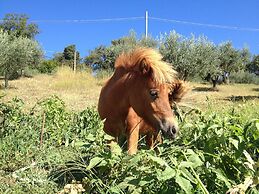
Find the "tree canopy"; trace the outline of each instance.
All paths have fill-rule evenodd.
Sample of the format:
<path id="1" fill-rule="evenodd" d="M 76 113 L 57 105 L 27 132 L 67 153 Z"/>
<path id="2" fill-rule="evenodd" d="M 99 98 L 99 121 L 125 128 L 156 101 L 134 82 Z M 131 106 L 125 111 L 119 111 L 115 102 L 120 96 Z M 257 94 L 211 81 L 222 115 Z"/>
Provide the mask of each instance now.
<path id="1" fill-rule="evenodd" d="M 42 51 L 38 43 L 35 41 L 28 38 L 22 37 L 14 37 L 6 32 L 1 31 L 0 29 L 0 51 L 1 49 L 0 56 L 0 71 L 4 74 L 5 80 L 5 87 L 8 87 L 8 81 L 13 73 L 24 68 L 26 66 L 33 65 L 37 65 L 42 57 Z"/>
<path id="2" fill-rule="evenodd" d="M 1 23 L 0 24 L 0 29 L 1 29 L 9 34 L 11 34 L 17 37 L 25 37 L 30 39 L 34 39 L 37 34 L 39 34 L 39 32 L 38 25 L 34 23 L 28 23 L 29 17 L 25 14 L 6 14 Z"/>
<path id="3" fill-rule="evenodd" d="M 171 63 L 178 72 L 180 77 L 185 80 L 191 77 L 198 75 L 204 77 L 209 72 L 213 73 L 217 73 L 219 70 L 217 55 L 217 51 L 216 46 L 205 37 L 203 36 L 197 37 L 197 38 L 193 35 L 189 38 L 184 37 L 172 30 L 168 35 L 166 34 L 160 37 L 160 41 L 161 43 L 160 47 L 160 51 L 163 56 L 165 61 Z"/>
<path id="4" fill-rule="evenodd" d="M 219 76 L 224 76 L 231 73 L 238 72 L 247 68 L 255 72 L 257 62 L 251 63 L 251 54 L 248 48 L 238 49 L 234 48 L 231 42 L 225 42 L 217 45 L 212 42 L 205 36 L 196 36 L 192 35 L 188 37 L 183 36 L 173 31 L 168 34 L 163 34 L 157 39 L 150 37 L 144 37 L 137 39 L 135 31 L 130 31 L 129 35 L 115 40 L 112 40 L 110 46 L 99 46 L 89 52 L 89 55 L 85 57 L 84 62 L 86 65 L 97 69 L 113 69 L 115 60 L 118 55 L 123 52 L 128 51 L 138 46 L 155 48 L 159 50 L 162 55 L 164 60 L 172 64 L 177 71 L 180 78 L 185 80 L 189 80 L 196 77 L 202 79 L 210 77 L 211 80 L 217 81 Z"/>
<path id="5" fill-rule="evenodd" d="M 75 52 L 76 46 L 74 45 L 70 45 L 66 47 L 65 47 L 63 52 L 63 56 L 65 60 L 69 61 L 73 61 L 74 59 Z M 76 58 L 78 62 L 80 59 L 80 55 L 78 51 L 76 51 Z"/>
<path id="6" fill-rule="evenodd" d="M 250 63 L 247 64 L 246 69 L 251 72 L 256 74 L 259 75 L 259 55 L 255 55 Z"/>

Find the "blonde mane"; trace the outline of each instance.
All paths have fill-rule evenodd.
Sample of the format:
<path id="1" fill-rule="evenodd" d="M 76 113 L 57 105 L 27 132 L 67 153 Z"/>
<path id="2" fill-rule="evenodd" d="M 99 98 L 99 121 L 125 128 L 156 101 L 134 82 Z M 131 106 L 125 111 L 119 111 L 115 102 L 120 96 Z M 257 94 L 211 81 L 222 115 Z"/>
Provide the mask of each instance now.
<path id="1" fill-rule="evenodd" d="M 171 65 L 163 61 L 162 62 L 162 57 L 160 53 L 159 54 L 156 50 L 149 48 L 137 48 L 132 51 L 132 52 L 127 53 L 123 53 L 117 57 L 115 64 L 115 68 L 122 67 L 130 71 L 134 71 L 139 70 L 140 65 L 144 63 L 149 66 L 152 70 L 152 79 L 157 83 L 161 84 L 168 83 L 172 83 L 176 76 L 176 72 L 172 67 Z"/>

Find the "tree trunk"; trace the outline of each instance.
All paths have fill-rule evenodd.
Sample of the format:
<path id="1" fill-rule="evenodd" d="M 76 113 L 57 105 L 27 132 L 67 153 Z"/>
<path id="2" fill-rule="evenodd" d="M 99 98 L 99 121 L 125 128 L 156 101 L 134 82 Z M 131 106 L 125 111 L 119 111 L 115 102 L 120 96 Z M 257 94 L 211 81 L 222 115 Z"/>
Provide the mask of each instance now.
<path id="1" fill-rule="evenodd" d="M 217 82 L 216 80 L 212 80 L 213 87 L 215 90 Z"/>
<path id="2" fill-rule="evenodd" d="M 8 80 L 8 73 L 6 71 L 4 74 L 4 78 L 5 82 L 4 87 L 5 89 L 8 88 L 9 85 Z"/>
<path id="3" fill-rule="evenodd" d="M 213 86 L 212 90 L 216 90 L 216 87 L 218 79 L 217 76 L 212 76 L 211 79 Z"/>
<path id="4" fill-rule="evenodd" d="M 21 69 L 20 76 L 23 77 L 24 75 L 24 69 Z"/>

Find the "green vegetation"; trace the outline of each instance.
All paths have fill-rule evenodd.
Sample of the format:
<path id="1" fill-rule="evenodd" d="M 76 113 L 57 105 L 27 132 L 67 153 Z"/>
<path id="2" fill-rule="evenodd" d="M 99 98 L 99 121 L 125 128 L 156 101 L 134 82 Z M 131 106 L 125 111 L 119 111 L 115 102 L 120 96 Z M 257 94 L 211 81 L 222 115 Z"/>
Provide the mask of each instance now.
<path id="1" fill-rule="evenodd" d="M 16 37 L 22 37 L 32 39 L 34 39 L 37 34 L 39 34 L 39 29 L 37 24 L 33 23 L 28 23 L 28 21 L 29 17 L 25 14 L 6 14 L 3 20 L 0 24 L 0 29 L 6 32 L 10 35 L 14 35 Z"/>
<path id="2" fill-rule="evenodd" d="M 56 68 L 60 66 L 67 66 L 79 70 L 89 68 L 100 71 L 104 70 L 111 71 L 114 69 L 114 63 L 117 56 L 123 52 L 129 51 L 136 47 L 151 47 L 159 50 L 162 55 L 164 60 L 172 64 L 177 71 L 180 78 L 186 80 L 206 80 L 212 82 L 214 88 L 219 83 L 223 82 L 227 83 L 231 82 L 240 83 L 259 83 L 259 78 L 254 74 L 258 74 L 258 55 L 252 56 L 248 48 L 235 49 L 230 41 L 223 42 L 217 45 L 212 42 L 205 36 L 194 36 L 186 37 L 173 31 L 166 33 L 155 39 L 151 36 L 138 38 L 134 31 L 130 31 L 129 35 L 120 38 L 115 40 L 111 40 L 111 44 L 107 46 L 99 45 L 85 56 L 83 62 L 80 57 L 80 53 L 76 50 L 76 67 L 74 67 L 74 61 L 76 45 L 69 45 L 64 48 L 63 52 L 55 53 L 52 60 L 43 59 L 40 47 L 33 39 L 39 32 L 38 26 L 33 23 L 28 23 L 28 16 L 16 14 L 7 14 L 0 23 L 1 36 L 0 47 L 3 52 L 0 53 L 0 74 L 5 75 L 5 87 L 7 87 L 9 79 L 17 77 L 22 74 L 23 70 L 28 67 L 32 67 L 42 73 L 50 73 L 55 72 Z M 25 39 L 27 42 L 31 41 L 31 43 L 24 43 Z M 44 62 L 39 63 L 40 59 Z M 17 73 L 19 71 L 22 73 Z"/>
<path id="3" fill-rule="evenodd" d="M 2 21 L 0 23 L 0 75 L 3 75 L 5 82 L 4 87 L 7 88 L 9 80 L 18 78 L 19 76 L 23 74 L 24 69 L 28 69 L 28 67 L 36 66 L 42 58 L 43 53 L 38 43 L 33 39 L 39 32 L 38 26 L 33 23 L 28 23 L 29 16 L 22 14 L 6 14 Z"/>
<path id="4" fill-rule="evenodd" d="M 205 84 L 190 83 L 193 89 L 185 102 L 190 102 L 201 110 L 187 106 L 181 106 L 177 111 L 179 117 L 181 130 L 178 138 L 174 141 L 165 140 L 153 150 L 147 150 L 142 136 L 140 140 L 140 149 L 136 155 L 128 156 L 125 150 L 126 144 L 120 145 L 109 142 L 112 138 L 104 133 L 102 129 L 103 123 L 99 118 L 95 107 L 85 108 L 90 105 L 96 105 L 99 93 L 104 81 L 113 71 L 115 58 L 123 51 L 128 51 L 137 46 L 143 46 L 159 49 L 165 60 L 171 63 L 179 72 L 179 77 L 189 80 L 195 79 L 202 80 L 209 74 L 212 80 L 224 72 L 230 72 L 230 82 L 259 84 L 258 71 L 259 55 L 251 57 L 248 49 L 237 50 L 228 42 L 216 45 L 203 36 L 195 37 L 184 37 L 174 32 L 161 36 L 158 41 L 151 37 L 138 39 L 132 30 L 129 35 L 112 41 L 110 46 L 99 46 L 90 52 L 84 59 L 84 64 L 80 64 L 80 54 L 76 52 L 77 62 L 77 69 L 85 70 L 74 72 L 68 66 L 72 67 L 75 50 L 75 45 L 68 45 L 62 53 L 56 53 L 53 59 L 40 62 L 42 58 L 42 51 L 37 42 L 33 39 L 39 32 L 37 25 L 27 23 L 28 19 L 27 15 L 8 14 L 0 24 L 0 75 L 4 76 L 6 88 L 9 80 L 18 74 L 33 75 L 38 72 L 54 75 L 38 75 L 31 78 L 25 78 L 10 81 L 10 90 L 0 90 L 0 193 L 68 193 L 74 191 L 89 193 L 225 193 L 229 191 L 252 194 L 259 193 L 259 119 L 258 86 L 251 84 L 225 85 L 220 87 L 220 92 L 214 92 Z M 90 68 L 94 69 L 95 78 Z M 58 95 L 49 97 L 51 93 Z M 66 108 L 65 101 L 70 108 Z M 19 96 L 22 100 L 14 96 Z"/>
<path id="5" fill-rule="evenodd" d="M 6 89 L 8 86 L 8 80 L 11 79 L 11 75 L 12 75 L 18 71 L 22 71 L 25 67 L 29 66 L 36 65 L 38 64 L 42 56 L 42 52 L 41 49 L 36 41 L 23 37 L 16 37 L 0 30 L 0 51 L 1 49 L 0 56 L 0 74 L 4 73 L 5 87 Z"/>
<path id="6" fill-rule="evenodd" d="M 57 68 L 59 64 L 57 64 L 59 63 L 53 60 L 45 60 L 43 61 L 37 66 L 37 70 L 41 73 L 50 74 L 54 72 Z"/>
<path id="7" fill-rule="evenodd" d="M 258 182 L 259 132 L 258 107 L 253 101 L 231 107 L 220 112 L 216 112 L 211 109 L 205 112 L 185 107 L 180 110 L 181 120 L 181 132 L 176 141 L 165 140 L 163 144 L 156 147 L 156 151 L 147 150 L 141 139 L 140 150 L 135 156 L 128 156 L 124 149 L 126 145 L 108 144 L 111 137 L 103 133 L 102 122 L 94 108 L 88 108 L 80 112 L 72 112 L 67 110 L 63 101 L 54 96 L 40 101 L 30 110 L 24 111 L 23 102 L 17 98 L 7 103 L 0 104 L 0 193 L 56 193 L 69 183 L 75 188 L 82 184 L 85 193 L 224 193 L 229 189 L 235 186 L 242 191 L 249 193 L 258 193 Z M 241 184 L 248 181 L 248 188 Z M 209 101 L 207 106 L 211 106 Z"/>
<path id="8" fill-rule="evenodd" d="M 259 84 L 259 76 L 254 74 L 247 71 L 238 71 L 240 72 L 235 72 L 231 74 L 229 79 L 230 79 L 232 83 L 240 83 L 251 84 L 249 83 Z"/>
<path id="9" fill-rule="evenodd" d="M 256 72 L 258 76 L 259 72 L 259 55 L 255 55 L 257 56 L 254 56 L 251 62 L 251 63 L 248 64 L 247 69 L 249 72 Z"/>
<path id="10" fill-rule="evenodd" d="M 250 51 L 246 48 L 238 50 L 233 47 L 232 43 L 228 41 L 220 44 L 216 45 L 204 36 L 200 36 L 196 37 L 192 34 L 189 38 L 172 31 L 168 34 L 161 35 L 159 39 L 155 39 L 151 37 L 138 39 L 134 31 L 131 31 L 129 35 L 112 41 L 110 46 L 97 46 L 94 50 L 90 51 L 89 55 L 85 57 L 84 62 L 86 65 L 99 70 L 105 70 L 114 69 L 114 63 L 116 58 L 120 53 L 129 51 L 138 46 L 155 48 L 159 50 L 162 55 L 164 60 L 172 64 L 174 68 L 178 71 L 180 78 L 186 80 L 193 80 L 195 79 L 212 81 L 215 88 L 219 81 L 219 75 L 223 81 L 226 83 L 232 82 L 241 83 L 257 83 L 259 79 L 254 73 L 258 73 L 258 57 L 256 56 L 251 57 Z M 239 80 L 244 74 L 243 72 L 252 74 L 248 76 L 250 77 L 254 76 L 254 79 L 250 79 L 249 82 L 243 79 Z M 231 74 L 231 81 L 227 75 L 225 74 Z"/>

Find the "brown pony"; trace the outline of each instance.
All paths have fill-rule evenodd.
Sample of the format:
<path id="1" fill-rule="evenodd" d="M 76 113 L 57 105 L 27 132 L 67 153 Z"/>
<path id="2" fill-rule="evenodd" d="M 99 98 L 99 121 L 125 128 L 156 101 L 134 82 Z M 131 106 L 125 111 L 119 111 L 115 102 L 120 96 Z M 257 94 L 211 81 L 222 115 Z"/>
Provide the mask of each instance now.
<path id="1" fill-rule="evenodd" d="M 151 138 L 146 138 L 149 140 L 154 140 L 161 129 L 163 134 L 173 139 L 175 137 L 178 130 L 178 126 L 175 117 L 172 112 L 169 101 L 169 94 L 175 81 L 176 72 L 172 69 L 170 65 L 162 61 L 161 55 L 153 49 L 143 48 L 138 48 L 127 54 L 123 53 L 117 58 L 115 64 L 115 71 L 111 78 L 107 82 L 104 86 L 101 91 L 98 105 L 98 109 L 101 119 L 105 119 L 104 124 L 104 131 L 115 138 L 117 142 L 120 136 L 126 136 L 128 144 L 128 153 L 132 154 L 136 153 L 138 144 L 139 134 L 146 134 Z M 151 147 L 152 147 L 152 144 L 146 143 Z"/>

